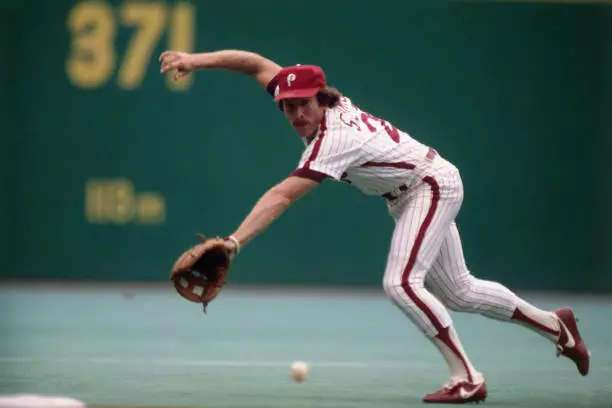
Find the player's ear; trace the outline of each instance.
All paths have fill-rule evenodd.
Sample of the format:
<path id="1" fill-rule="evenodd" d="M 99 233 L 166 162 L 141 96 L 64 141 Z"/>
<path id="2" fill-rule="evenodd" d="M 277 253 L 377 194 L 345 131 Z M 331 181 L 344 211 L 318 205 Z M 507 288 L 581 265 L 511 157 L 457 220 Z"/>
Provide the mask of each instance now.
<path id="1" fill-rule="evenodd" d="M 319 106 L 323 107 L 324 106 L 328 106 L 329 101 L 327 96 L 324 92 L 320 91 L 316 94 L 316 99 L 319 105 Z"/>
<path id="2" fill-rule="evenodd" d="M 327 88 L 317 94 L 317 97 L 319 101 L 320 105 L 330 108 L 334 107 L 336 104 L 336 100 L 333 95 L 328 92 Z"/>

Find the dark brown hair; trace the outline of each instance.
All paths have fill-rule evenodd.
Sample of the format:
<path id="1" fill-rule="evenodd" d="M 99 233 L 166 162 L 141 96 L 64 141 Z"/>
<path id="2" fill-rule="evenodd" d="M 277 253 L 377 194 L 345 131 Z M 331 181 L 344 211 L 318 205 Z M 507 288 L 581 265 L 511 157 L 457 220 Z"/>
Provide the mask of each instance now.
<path id="1" fill-rule="evenodd" d="M 325 87 L 320 90 L 316 95 L 317 100 L 320 105 L 330 107 L 328 108 L 333 108 L 338 105 L 342 96 L 341 92 L 336 89 L 337 88 L 331 87 Z M 280 110 L 283 111 L 283 101 L 281 100 L 278 104 Z"/>
<path id="2" fill-rule="evenodd" d="M 333 108 L 338 105 L 339 102 L 342 95 L 336 88 L 332 87 L 325 87 L 318 92 L 316 96 L 318 101 L 320 105 L 326 106 L 330 108 Z"/>

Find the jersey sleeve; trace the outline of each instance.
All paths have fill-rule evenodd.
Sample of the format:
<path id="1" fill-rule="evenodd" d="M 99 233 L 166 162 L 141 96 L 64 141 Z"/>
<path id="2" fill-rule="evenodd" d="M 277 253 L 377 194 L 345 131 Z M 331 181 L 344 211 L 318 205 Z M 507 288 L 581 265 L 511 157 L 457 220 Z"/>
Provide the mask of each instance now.
<path id="1" fill-rule="evenodd" d="M 365 161 L 364 142 L 353 135 L 350 131 L 339 126 L 335 126 L 328 129 L 323 127 L 320 133 L 308 146 L 303 153 L 297 168 L 290 175 L 308 178 L 315 181 L 320 182 L 327 178 L 332 178 L 337 180 L 341 179 L 342 175 L 349 167 L 360 164 Z"/>

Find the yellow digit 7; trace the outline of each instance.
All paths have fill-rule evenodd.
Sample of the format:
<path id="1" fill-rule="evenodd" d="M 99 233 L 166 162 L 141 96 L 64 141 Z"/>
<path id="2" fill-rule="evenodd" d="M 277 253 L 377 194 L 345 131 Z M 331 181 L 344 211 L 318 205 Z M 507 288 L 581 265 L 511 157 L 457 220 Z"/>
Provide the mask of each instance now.
<path id="1" fill-rule="evenodd" d="M 118 77 L 118 83 L 121 88 L 128 89 L 134 89 L 140 85 L 151 57 L 153 49 L 158 43 L 164 29 L 165 23 L 165 8 L 163 4 L 155 3 L 148 3 L 126 2 L 121 9 L 121 18 L 124 24 L 130 26 L 139 26 L 130 41 L 127 49 L 125 58 L 119 70 Z"/>
<path id="2" fill-rule="evenodd" d="M 73 36 L 70 52 L 66 64 L 66 73 L 71 82 L 79 87 L 88 89 L 98 87 L 107 81 L 112 74 L 116 58 L 114 43 L 116 32 L 116 26 L 111 7 L 105 2 L 92 0 L 79 3 L 70 12 L 67 19 L 67 25 Z"/>

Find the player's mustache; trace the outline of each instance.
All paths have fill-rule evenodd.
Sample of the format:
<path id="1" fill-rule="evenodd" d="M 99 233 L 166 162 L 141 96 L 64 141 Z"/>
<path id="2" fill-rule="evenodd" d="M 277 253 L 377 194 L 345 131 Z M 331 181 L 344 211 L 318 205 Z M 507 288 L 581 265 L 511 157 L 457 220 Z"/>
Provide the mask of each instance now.
<path id="1" fill-rule="evenodd" d="M 292 124 L 297 127 L 301 126 L 308 125 L 309 122 L 308 122 L 304 120 L 297 120 Z"/>

